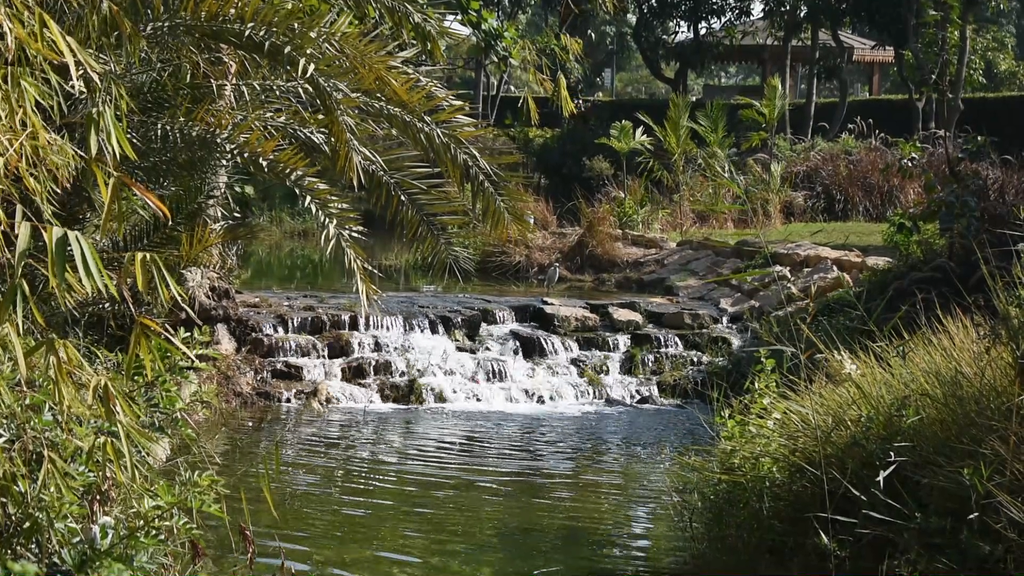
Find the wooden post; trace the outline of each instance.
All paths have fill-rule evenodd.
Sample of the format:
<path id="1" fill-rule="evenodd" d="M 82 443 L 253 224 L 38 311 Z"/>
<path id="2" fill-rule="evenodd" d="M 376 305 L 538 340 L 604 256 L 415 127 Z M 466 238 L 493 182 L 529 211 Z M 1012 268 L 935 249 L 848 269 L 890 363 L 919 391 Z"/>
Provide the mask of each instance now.
<path id="1" fill-rule="evenodd" d="M 881 67 L 879 63 L 874 63 L 872 67 L 871 73 L 870 92 L 870 96 L 876 97 L 881 95 L 881 75 L 880 71 Z"/>

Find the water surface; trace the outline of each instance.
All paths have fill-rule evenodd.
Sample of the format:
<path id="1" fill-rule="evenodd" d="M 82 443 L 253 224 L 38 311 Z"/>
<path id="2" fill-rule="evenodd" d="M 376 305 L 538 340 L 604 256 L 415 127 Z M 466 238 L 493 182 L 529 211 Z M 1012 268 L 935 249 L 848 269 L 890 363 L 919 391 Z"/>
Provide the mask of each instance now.
<path id="1" fill-rule="evenodd" d="M 247 290 L 315 291 L 329 293 L 346 293 L 352 291 L 353 283 L 340 251 L 325 257 L 318 244 L 296 243 L 272 247 L 250 247 L 242 253 L 240 286 Z M 388 292 L 420 291 L 425 288 L 443 293 L 470 293 L 502 296 L 546 295 L 541 278 L 522 278 L 518 280 L 498 279 L 442 277 L 399 263 L 387 266 L 377 265 L 379 276 L 374 278 L 375 287 Z M 611 293 L 594 290 L 581 290 L 562 281 L 552 295 L 577 298 L 608 298 Z M 615 297 L 625 297 L 626 293 L 618 292 Z"/>
<path id="2" fill-rule="evenodd" d="M 298 573 L 357 575 L 527 575 L 670 574 L 683 552 L 667 491 L 673 450 L 703 440 L 707 435 L 696 411 L 676 408 L 615 409 L 575 404 L 556 407 L 523 406 L 520 410 L 503 412 L 442 409 L 332 408 L 321 414 L 292 407 L 276 407 L 239 415 L 224 426 L 214 442 L 230 492 L 228 503 L 232 518 L 242 517 L 240 493 L 244 492 L 258 547 L 258 572 L 271 573 L 281 562 L 280 552 Z M 243 561 L 232 553 L 232 540 L 223 528 L 212 548 L 222 569 Z M 275 517 L 261 491 L 261 478 L 267 479 L 279 519 Z"/>

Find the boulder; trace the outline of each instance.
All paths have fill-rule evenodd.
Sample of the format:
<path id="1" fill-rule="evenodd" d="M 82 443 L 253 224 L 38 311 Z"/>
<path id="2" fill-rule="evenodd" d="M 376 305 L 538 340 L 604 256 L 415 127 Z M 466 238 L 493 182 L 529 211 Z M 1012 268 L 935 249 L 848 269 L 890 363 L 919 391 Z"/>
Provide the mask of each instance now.
<path id="1" fill-rule="evenodd" d="M 722 299 L 733 298 L 737 293 L 737 291 L 727 286 L 721 286 L 716 288 L 702 297 L 699 299 L 717 306 Z"/>
<path id="2" fill-rule="evenodd" d="M 720 299 L 718 305 L 731 321 L 741 321 L 749 315 L 758 310 L 758 303 L 743 294 L 735 294 L 729 297 Z"/>
<path id="3" fill-rule="evenodd" d="M 611 375 L 610 368 L 606 359 L 592 356 L 578 356 L 569 361 L 575 369 L 576 367 L 577 375 L 581 378 L 586 378 L 590 375 L 595 376 L 607 376 Z"/>
<path id="4" fill-rule="evenodd" d="M 775 312 L 770 315 L 773 318 L 792 322 L 805 320 L 811 312 L 812 306 L 809 302 L 797 302 Z"/>
<path id="5" fill-rule="evenodd" d="M 467 354 L 475 355 L 479 353 L 482 347 L 478 344 L 472 343 L 455 343 L 456 351 Z"/>
<path id="6" fill-rule="evenodd" d="M 509 305 L 509 308 L 512 312 L 515 318 L 515 322 L 521 324 L 525 324 L 529 323 L 537 306 L 536 302 L 521 302 L 519 303 Z"/>
<path id="7" fill-rule="evenodd" d="M 251 354 L 261 358 L 324 358 L 326 354 L 325 346 L 315 338 L 305 335 L 259 335 L 249 339 L 248 347 Z"/>
<path id="8" fill-rule="evenodd" d="M 631 407 L 632 405 L 627 401 L 611 397 L 607 397 L 604 402 L 607 406 L 612 407 Z"/>
<path id="9" fill-rule="evenodd" d="M 680 333 L 678 336 L 688 350 L 705 354 L 713 358 L 726 358 L 742 346 L 739 337 L 722 329 L 710 329 L 692 332 Z"/>
<path id="10" fill-rule="evenodd" d="M 542 305 L 551 306 L 555 306 L 575 308 L 588 308 L 588 304 L 581 300 L 560 298 L 552 298 L 546 297 L 541 299 Z"/>
<path id="11" fill-rule="evenodd" d="M 688 275 L 687 265 L 715 256 L 711 251 L 694 251 L 684 248 L 677 248 L 668 252 L 667 257 L 659 260 L 660 268 L 654 272 L 641 277 L 640 284 L 649 289 L 655 289 L 678 277 Z"/>
<path id="12" fill-rule="evenodd" d="M 747 281 L 751 284 L 763 290 L 768 288 L 781 282 L 789 282 L 792 278 L 792 274 L 789 268 L 783 266 L 775 265 L 769 270 L 761 274 L 749 278 Z"/>
<path id="13" fill-rule="evenodd" d="M 744 279 L 735 278 L 737 279 L 725 280 L 720 283 L 721 286 L 729 289 L 735 293 L 740 294 L 752 298 L 762 290 L 761 288 L 750 283 Z"/>
<path id="14" fill-rule="evenodd" d="M 534 313 L 534 322 L 545 331 L 566 333 L 571 332 L 593 332 L 598 330 L 601 320 L 595 315 L 583 308 L 545 305 L 537 308 Z"/>
<path id="15" fill-rule="evenodd" d="M 702 280 L 687 280 L 687 281 L 676 283 L 672 285 L 672 289 L 675 294 L 683 298 L 696 300 L 702 298 L 709 293 L 716 289 L 716 285 Z"/>
<path id="16" fill-rule="evenodd" d="M 317 336 L 325 333 L 331 329 L 331 319 L 325 314 L 321 313 L 304 311 L 299 313 L 285 313 L 280 315 L 280 320 L 289 334 L 300 334 L 313 336 Z M 336 330 L 345 330 L 349 324 L 347 314 L 342 322 L 340 317 L 337 322 Z"/>
<path id="17" fill-rule="evenodd" d="M 646 321 L 642 315 L 632 310 L 614 307 L 610 307 L 607 311 L 607 317 L 612 326 L 618 331 L 627 332 L 633 332 L 641 330 L 646 326 Z"/>
<path id="18" fill-rule="evenodd" d="M 223 323 L 219 323 L 214 326 L 211 348 L 216 352 L 224 356 L 230 356 L 236 354 L 238 350 L 238 344 L 232 336 L 227 326 Z"/>
<path id="19" fill-rule="evenodd" d="M 393 361 L 385 358 L 361 357 L 356 357 L 346 361 L 338 367 L 340 379 L 347 382 L 356 382 L 368 380 L 374 377 L 391 377 L 396 376 L 398 371 Z"/>
<path id="20" fill-rule="evenodd" d="M 634 232 L 624 231 L 622 237 L 625 242 L 636 247 L 655 250 L 666 250 L 673 246 L 666 236 L 660 235 L 654 235 L 638 233 Z"/>
<path id="21" fill-rule="evenodd" d="M 661 399 L 657 396 L 650 394 L 641 397 L 634 402 L 635 405 L 640 405 L 661 406 L 664 404 Z"/>
<path id="22" fill-rule="evenodd" d="M 774 249 L 771 255 L 771 259 L 774 263 L 792 268 L 812 268 L 824 261 L 829 260 L 838 269 L 843 272 L 850 272 L 854 270 L 863 271 L 866 265 L 864 256 L 856 251 L 841 251 L 807 242 L 798 242 L 781 246 Z"/>
<path id="23" fill-rule="evenodd" d="M 610 307 L 619 308 L 633 311 L 639 313 L 643 312 L 644 301 L 636 300 L 628 300 L 624 301 L 590 301 L 586 302 L 587 308 L 593 313 L 597 315 L 605 315 Z"/>
<path id="24" fill-rule="evenodd" d="M 630 345 L 635 348 L 645 350 L 655 351 L 672 350 L 681 350 L 681 343 L 679 338 L 675 333 L 656 331 L 644 331 L 642 332 L 636 332 L 630 335 Z"/>
<path id="25" fill-rule="evenodd" d="M 469 308 L 471 310 L 477 312 L 481 315 L 482 323 L 490 325 L 502 325 L 511 324 L 516 322 L 516 315 L 510 308 L 503 306 L 482 306 Z"/>
<path id="26" fill-rule="evenodd" d="M 510 333 L 518 344 L 523 358 L 527 360 L 538 358 L 545 358 L 562 356 L 566 351 L 566 345 L 558 336 L 538 330 L 522 327 L 517 327 L 512 329 Z"/>
<path id="27" fill-rule="evenodd" d="M 840 271 L 828 260 L 820 262 L 812 268 L 804 271 L 794 283 L 794 287 L 803 295 L 819 298 L 852 285 L 852 282 L 848 275 Z"/>
<path id="28" fill-rule="evenodd" d="M 886 269 L 892 266 L 894 263 L 893 259 L 885 257 L 871 256 L 865 257 L 865 271 L 876 271 Z"/>
<path id="29" fill-rule="evenodd" d="M 766 253 L 767 249 L 761 238 L 755 237 L 750 237 L 736 240 L 734 247 L 735 257 L 746 260 L 751 260 Z"/>
<path id="30" fill-rule="evenodd" d="M 685 248 L 690 250 L 710 252 L 715 256 L 725 259 L 735 258 L 738 254 L 735 244 L 706 237 L 698 240 L 683 240 L 677 243 L 677 247 Z"/>
<path id="31" fill-rule="evenodd" d="M 738 260 L 729 260 L 716 256 L 712 256 L 690 263 L 686 268 L 691 272 L 701 277 L 710 277 L 728 275 L 730 269 L 737 269 L 743 263 Z"/>
<path id="32" fill-rule="evenodd" d="M 603 352 L 622 352 L 629 347 L 629 339 L 627 335 L 601 332 L 602 333 L 584 333 L 575 335 L 575 340 L 580 350 L 586 352 L 590 351 Z"/>
<path id="33" fill-rule="evenodd" d="M 672 310 L 661 315 L 657 322 L 665 328 L 676 330 L 696 330 L 720 324 L 721 314 L 714 306 L 698 302 L 684 302 L 673 306 Z"/>
<path id="34" fill-rule="evenodd" d="M 435 316 L 443 329 L 450 336 L 457 332 L 463 334 L 467 339 L 472 340 L 476 338 L 479 334 L 483 321 L 481 313 L 476 311 L 470 310 L 456 309 L 436 313 Z"/>
<path id="35" fill-rule="evenodd" d="M 780 307 L 790 303 L 802 300 L 802 296 L 798 290 L 791 284 L 786 283 L 773 286 L 755 296 L 753 300 L 757 305 L 761 313 L 771 313 Z"/>
<path id="36" fill-rule="evenodd" d="M 268 362 L 268 366 L 270 378 L 274 380 L 295 382 L 302 381 L 315 381 L 325 378 L 325 367 L 323 362 L 309 359 L 281 359 Z"/>
<path id="37" fill-rule="evenodd" d="M 353 333 L 349 332 L 337 332 L 329 335 L 326 343 L 327 359 L 337 359 L 350 357 L 354 355 L 356 351 L 356 347 L 353 341 Z"/>

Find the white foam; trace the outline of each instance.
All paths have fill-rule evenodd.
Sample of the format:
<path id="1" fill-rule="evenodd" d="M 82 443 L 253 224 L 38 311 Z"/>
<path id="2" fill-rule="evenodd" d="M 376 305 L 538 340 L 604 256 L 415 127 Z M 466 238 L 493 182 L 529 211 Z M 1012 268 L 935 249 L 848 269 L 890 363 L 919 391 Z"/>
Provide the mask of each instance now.
<path id="1" fill-rule="evenodd" d="M 611 336 L 613 352 L 581 352 L 575 339 L 542 332 L 533 327 L 507 323 L 483 326 L 478 339 L 479 347 L 475 354 L 461 349 L 445 334 L 432 334 L 430 320 L 425 317 L 410 319 L 399 316 L 358 316 L 358 332 L 351 333 L 354 357 L 327 361 L 318 347 L 313 358 L 289 358 L 288 362 L 299 368 L 305 381 L 326 381 L 337 404 L 376 410 L 384 409 L 376 384 L 381 378 L 407 381 L 427 407 L 443 406 L 446 410 L 583 413 L 609 409 L 602 402 L 608 397 L 630 402 L 649 395 L 658 396 L 657 387 L 652 382 L 621 374 L 622 357 L 629 345 L 629 334 Z M 524 359 L 514 329 L 528 334 L 537 349 L 538 358 Z M 369 380 L 362 382 L 343 382 L 343 376 L 354 373 L 346 367 L 359 362 Z M 666 333 L 655 342 L 666 350 L 681 350 L 681 344 L 674 334 Z M 589 379 L 583 378 L 574 363 L 596 367 Z M 650 362 L 646 355 L 639 360 Z M 510 319 L 499 315 L 499 321 Z"/>

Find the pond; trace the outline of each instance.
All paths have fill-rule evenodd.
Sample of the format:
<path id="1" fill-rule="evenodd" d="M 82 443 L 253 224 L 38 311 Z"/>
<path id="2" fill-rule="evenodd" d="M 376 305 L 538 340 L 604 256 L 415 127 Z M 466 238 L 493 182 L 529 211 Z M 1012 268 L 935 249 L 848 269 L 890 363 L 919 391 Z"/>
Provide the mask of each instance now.
<path id="1" fill-rule="evenodd" d="M 355 575 L 527 575 L 672 574 L 685 549 L 669 495 L 674 451 L 707 438 L 702 407 L 662 408 L 608 408 L 598 404 L 573 403 L 555 406 L 523 406 L 502 411 L 440 408 L 405 409 L 389 407 L 311 409 L 283 406 L 242 413 L 220 424 L 213 443 L 219 459 L 218 472 L 228 481 L 230 517 L 243 519 L 243 495 L 257 545 L 257 572 L 271 574 L 281 565 L 281 553 L 296 573 Z M 219 529 L 210 548 L 216 564 L 225 571 L 246 561 L 238 540 L 237 524 Z"/>
<path id="2" fill-rule="evenodd" d="M 261 246 L 249 247 L 243 252 L 241 264 L 243 273 L 238 283 L 243 290 L 278 290 L 289 291 L 352 292 L 352 278 L 346 269 L 343 257 L 338 250 L 326 257 L 317 243 L 289 243 L 281 246 Z M 376 286 L 383 291 L 396 292 L 429 290 L 496 295 L 545 295 L 542 282 L 525 278 L 517 280 L 472 278 L 441 278 L 397 260 L 397 262 L 376 264 L 379 274 L 375 281 Z M 589 290 L 569 289 L 564 281 L 557 286 L 556 292 L 563 296 L 569 295 L 579 298 L 607 296 L 607 292 Z"/>

